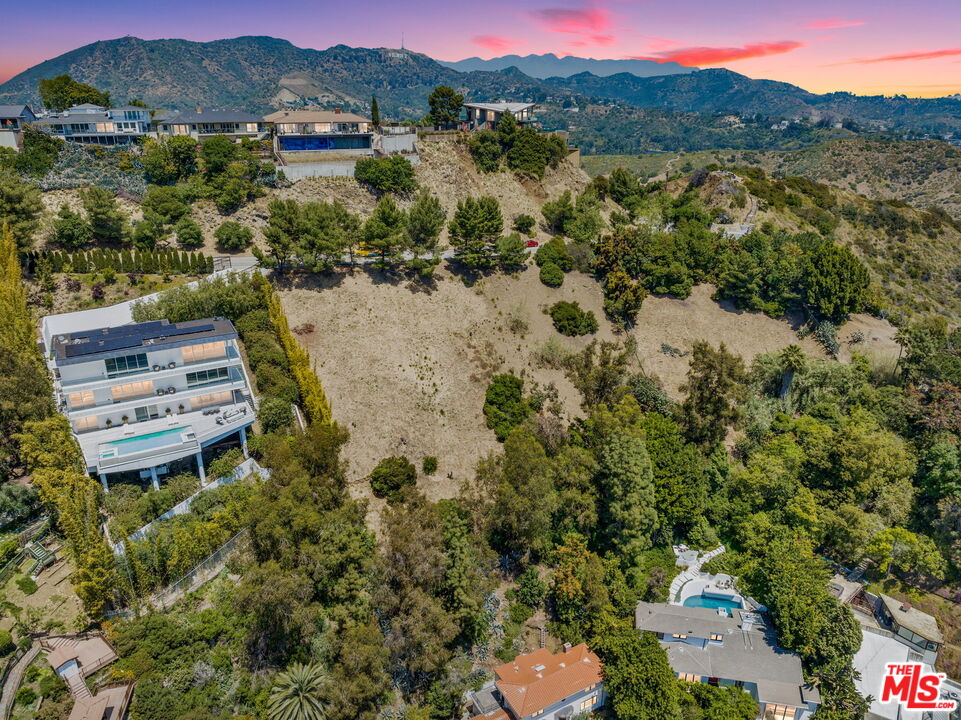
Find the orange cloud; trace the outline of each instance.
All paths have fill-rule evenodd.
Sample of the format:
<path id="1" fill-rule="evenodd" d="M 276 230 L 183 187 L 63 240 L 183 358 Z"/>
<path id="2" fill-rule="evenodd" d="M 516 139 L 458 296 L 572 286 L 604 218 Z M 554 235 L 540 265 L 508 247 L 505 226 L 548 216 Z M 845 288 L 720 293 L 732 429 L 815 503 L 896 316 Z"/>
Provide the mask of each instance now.
<path id="1" fill-rule="evenodd" d="M 689 66 L 703 66 L 714 65 L 747 59 L 787 53 L 804 46 L 805 43 L 794 41 L 779 41 L 777 42 L 764 42 L 747 44 L 742 47 L 690 47 L 661 51 L 649 56 L 636 56 L 635 59 L 650 60 L 662 63 L 669 62 L 675 62 Z"/>
<path id="2" fill-rule="evenodd" d="M 517 42 L 503 35 L 474 35 L 471 40 L 473 44 L 486 48 L 493 51 L 505 51 L 518 44 Z"/>
<path id="3" fill-rule="evenodd" d="M 821 30 L 836 29 L 860 26 L 867 23 L 863 20 L 849 20 L 833 17 L 831 18 L 815 19 L 802 26 L 804 29 L 813 30 Z"/>
<path id="4" fill-rule="evenodd" d="M 840 63 L 835 63 L 838 65 L 855 64 L 868 64 L 899 61 L 910 61 L 936 59 L 946 57 L 961 56 L 961 47 L 929 51 L 920 51 L 907 53 L 886 55 L 874 58 L 856 59 Z"/>

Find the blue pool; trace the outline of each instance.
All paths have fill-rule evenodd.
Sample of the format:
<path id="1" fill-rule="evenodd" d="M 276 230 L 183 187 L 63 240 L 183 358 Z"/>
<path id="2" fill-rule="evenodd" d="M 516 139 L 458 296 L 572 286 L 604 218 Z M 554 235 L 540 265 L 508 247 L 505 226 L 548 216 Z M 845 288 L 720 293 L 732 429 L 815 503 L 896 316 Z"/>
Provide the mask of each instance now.
<path id="1" fill-rule="evenodd" d="M 102 459 L 133 454 L 177 444 L 195 438 L 192 429 L 188 427 L 177 427 L 143 435 L 120 439 L 105 443 L 100 445 L 100 455 Z"/>
<path id="2" fill-rule="evenodd" d="M 738 600 L 701 594 L 692 596 L 683 601 L 683 605 L 687 607 L 699 607 L 715 609 L 725 609 L 729 610 L 736 609 L 743 609 L 743 604 Z"/>

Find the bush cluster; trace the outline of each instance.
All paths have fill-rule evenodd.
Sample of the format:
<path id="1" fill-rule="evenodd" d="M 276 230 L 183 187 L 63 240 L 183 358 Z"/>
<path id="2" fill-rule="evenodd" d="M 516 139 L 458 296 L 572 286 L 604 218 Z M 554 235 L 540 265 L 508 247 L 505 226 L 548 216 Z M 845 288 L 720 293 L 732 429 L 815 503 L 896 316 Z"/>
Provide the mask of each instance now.
<path id="1" fill-rule="evenodd" d="M 593 311 L 583 311 L 577 302 L 559 301 L 548 310 L 557 331 L 568 336 L 578 336 L 598 332 L 598 323 Z"/>
<path id="2" fill-rule="evenodd" d="M 401 155 L 393 155 L 385 158 L 362 158 L 356 162 L 354 176 L 357 181 L 370 187 L 379 192 L 410 193 L 415 190 L 417 185 L 412 164 L 407 158 Z"/>
<path id="3" fill-rule="evenodd" d="M 51 271 L 57 273 L 85 273 L 110 270 L 120 273 L 206 274 L 213 270 L 213 258 L 206 256 L 199 252 L 191 252 L 172 250 L 126 250 L 97 249 L 85 252 L 81 251 L 70 253 L 63 251 L 32 251 L 21 255 L 21 261 L 27 272 L 35 272 L 39 262 L 49 262 Z"/>

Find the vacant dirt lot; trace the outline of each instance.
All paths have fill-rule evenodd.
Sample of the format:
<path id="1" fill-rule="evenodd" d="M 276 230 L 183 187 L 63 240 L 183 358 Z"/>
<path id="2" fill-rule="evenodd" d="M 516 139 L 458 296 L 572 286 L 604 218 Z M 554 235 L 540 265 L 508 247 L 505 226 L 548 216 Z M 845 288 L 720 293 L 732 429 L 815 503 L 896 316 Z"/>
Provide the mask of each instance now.
<path id="1" fill-rule="evenodd" d="M 585 347 L 592 338 L 568 338 L 558 335 L 544 309 L 560 299 L 576 301 L 597 315 L 601 328 L 595 337 L 612 341 L 619 333 L 604 319 L 599 285 L 589 276 L 571 273 L 559 290 L 541 285 L 534 267 L 516 277 L 494 276 L 467 288 L 459 278 L 442 270 L 434 288 L 427 289 L 360 270 L 323 281 L 297 281 L 280 292 L 292 328 L 310 321 L 317 330 L 300 337 L 312 354 L 338 420 L 349 428 L 352 437 L 346 449 L 352 488 L 357 496 L 370 497 L 366 476 L 382 457 L 402 453 L 418 466 L 426 455 L 440 458 L 437 474 L 419 479 L 419 487 L 433 499 L 455 496 L 462 483 L 471 479 L 478 459 L 499 446 L 485 425 L 482 410 L 486 388 L 492 374 L 510 370 L 522 376 L 528 385 L 553 383 L 566 418 L 579 414 L 580 397 L 560 370 L 539 367 L 532 356 L 550 339 L 573 351 Z M 716 345 L 722 342 L 749 362 L 757 354 L 775 351 L 798 341 L 791 324 L 756 313 L 741 312 L 711 301 L 712 286 L 698 286 L 687 300 L 648 297 L 633 331 L 638 343 L 638 356 L 646 372 L 659 376 L 669 392 L 677 398 L 688 368 L 688 354 L 695 340 L 704 339 Z M 824 355 L 810 338 L 799 342 L 812 356 Z"/>

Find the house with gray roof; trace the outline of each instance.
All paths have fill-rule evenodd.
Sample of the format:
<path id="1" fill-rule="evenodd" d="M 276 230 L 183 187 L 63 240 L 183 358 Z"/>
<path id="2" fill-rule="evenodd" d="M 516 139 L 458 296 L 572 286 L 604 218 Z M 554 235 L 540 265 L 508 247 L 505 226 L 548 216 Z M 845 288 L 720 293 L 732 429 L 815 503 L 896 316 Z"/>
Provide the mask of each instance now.
<path id="1" fill-rule="evenodd" d="M 748 692 L 760 705 L 760 717 L 772 720 L 809 720 L 820 703 L 818 689 L 804 681 L 800 656 L 778 646 L 775 633 L 764 614 L 740 609 L 727 610 L 704 607 L 691 607 L 661 603 L 638 602 L 635 614 L 635 626 L 638 630 L 654 633 L 667 653 L 669 662 L 679 679 L 719 686 L 733 686 Z"/>
<path id="2" fill-rule="evenodd" d="M 27 105 L 0 105 L 0 147 L 10 148 L 18 152 L 23 149 L 22 131 L 25 123 L 34 122 L 37 118 Z"/>
<path id="3" fill-rule="evenodd" d="M 521 125 L 536 123 L 534 112 L 536 107 L 535 103 L 509 102 L 472 102 L 462 104 L 467 116 L 466 125 L 467 131 L 494 130 L 505 112 L 510 112 Z"/>
<path id="4" fill-rule="evenodd" d="M 52 114 L 36 120 L 36 127 L 69 142 L 100 145 L 125 145 L 152 132 L 150 113 L 148 109 L 136 106 L 125 106 L 109 108 L 86 103 L 69 108 L 66 112 Z"/>
<path id="5" fill-rule="evenodd" d="M 256 140 L 267 138 L 266 125 L 262 117 L 244 111 L 225 109 L 197 109 L 168 115 L 156 122 L 158 135 L 177 136 L 189 136 L 199 141 L 215 135 L 224 135 L 238 141 L 244 137 Z"/>

